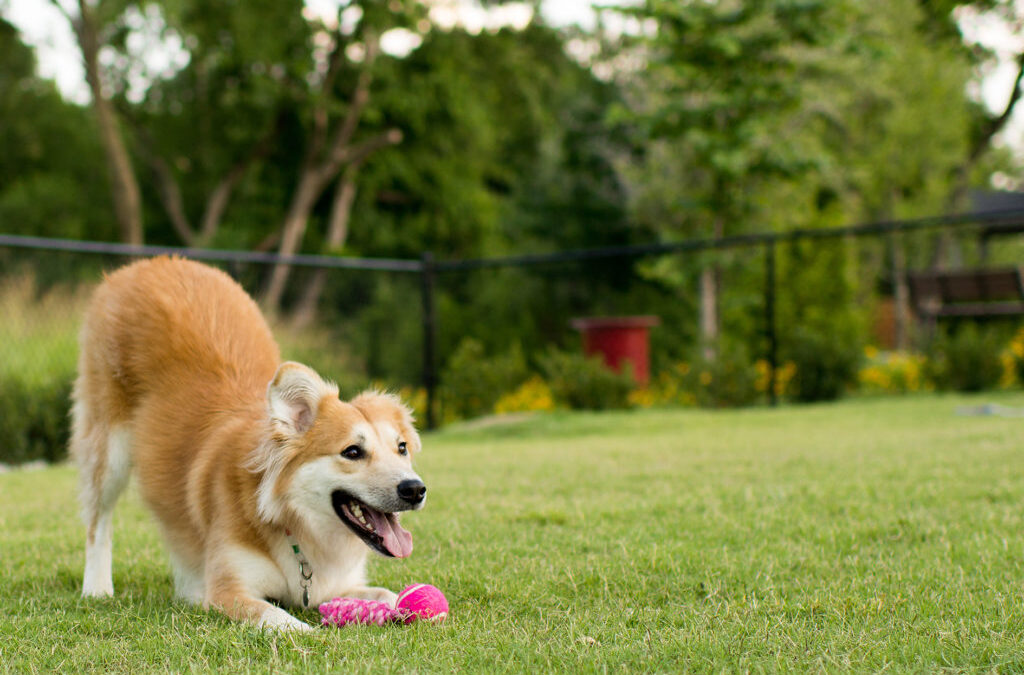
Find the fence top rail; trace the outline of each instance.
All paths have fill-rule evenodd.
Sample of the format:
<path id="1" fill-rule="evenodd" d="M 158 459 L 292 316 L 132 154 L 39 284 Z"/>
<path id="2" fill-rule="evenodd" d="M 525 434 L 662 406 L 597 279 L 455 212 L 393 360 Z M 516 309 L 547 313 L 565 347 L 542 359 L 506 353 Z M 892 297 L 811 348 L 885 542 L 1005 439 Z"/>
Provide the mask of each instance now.
<path id="1" fill-rule="evenodd" d="M 1024 209 L 933 216 L 909 220 L 880 221 L 835 228 L 809 229 L 738 235 L 720 238 L 692 239 L 636 245 L 571 250 L 560 252 L 473 259 L 435 261 L 429 256 L 419 259 L 364 258 L 301 254 L 287 256 L 264 252 L 128 244 L 0 234 L 0 247 L 132 256 L 176 255 L 192 259 L 223 262 L 283 264 L 308 267 L 420 273 L 426 271 L 449 272 L 512 266 L 529 266 L 617 258 L 639 258 L 665 254 L 768 245 L 805 239 L 821 239 L 866 236 L 934 229 L 970 227 L 983 229 L 1019 227 L 1024 221 Z"/>
<path id="2" fill-rule="evenodd" d="M 879 221 L 834 228 L 810 229 L 798 229 L 786 231 L 737 235 L 719 238 L 691 239 L 647 244 L 574 250 L 544 254 L 532 254 L 492 258 L 439 261 L 433 265 L 439 271 L 458 271 L 509 266 L 526 266 L 616 258 L 638 258 L 665 254 L 768 245 L 781 242 L 791 242 L 803 239 L 824 239 L 866 236 L 945 228 L 979 228 L 1024 223 L 1024 209 L 943 215 L 904 220 Z"/>

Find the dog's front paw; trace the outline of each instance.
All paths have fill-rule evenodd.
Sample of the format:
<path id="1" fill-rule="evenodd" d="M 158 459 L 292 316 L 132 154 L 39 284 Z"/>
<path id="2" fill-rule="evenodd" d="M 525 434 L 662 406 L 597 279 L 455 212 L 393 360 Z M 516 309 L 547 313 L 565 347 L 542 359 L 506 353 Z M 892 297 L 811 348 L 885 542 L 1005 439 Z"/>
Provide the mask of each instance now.
<path id="1" fill-rule="evenodd" d="M 289 631 L 310 631 L 314 630 L 313 626 L 301 621 L 282 609 L 275 607 L 270 607 L 263 614 L 258 621 L 258 625 L 262 628 L 274 630 Z"/>

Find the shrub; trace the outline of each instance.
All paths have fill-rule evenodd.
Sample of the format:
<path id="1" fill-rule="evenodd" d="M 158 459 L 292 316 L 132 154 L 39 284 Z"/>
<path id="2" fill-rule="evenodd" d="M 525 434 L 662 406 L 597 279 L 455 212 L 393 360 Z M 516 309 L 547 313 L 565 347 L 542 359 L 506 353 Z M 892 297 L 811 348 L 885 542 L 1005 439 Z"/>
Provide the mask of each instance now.
<path id="1" fill-rule="evenodd" d="M 724 349 L 712 363 L 698 358 L 693 365 L 686 362 L 677 363 L 667 370 L 658 373 L 647 387 L 630 392 L 629 401 L 637 407 L 670 406 L 740 407 L 756 403 L 758 399 L 767 394 L 768 384 L 768 366 L 766 361 L 759 360 L 751 364 L 746 356 L 746 351 L 737 347 Z M 792 363 L 784 363 L 775 370 L 775 389 L 778 395 L 784 395 L 796 369 Z"/>
<path id="2" fill-rule="evenodd" d="M 999 335 L 996 331 L 984 329 L 974 323 L 966 323 L 942 332 L 931 345 L 930 369 L 932 378 L 940 389 L 974 392 L 997 388 L 1003 371 L 1000 356 L 1003 346 Z"/>
<path id="3" fill-rule="evenodd" d="M 750 359 L 745 349 L 737 345 L 722 344 L 719 349 L 714 361 L 708 361 L 703 358 L 696 360 L 684 380 L 684 386 L 696 396 L 697 405 L 708 408 L 737 408 L 753 405 L 758 398 L 758 369 Z"/>
<path id="4" fill-rule="evenodd" d="M 902 352 L 881 352 L 871 347 L 864 351 L 868 361 L 858 373 L 858 380 L 861 390 L 867 393 L 905 393 L 931 389 L 932 385 L 926 376 L 929 369 L 925 355 Z"/>
<path id="5" fill-rule="evenodd" d="M 26 379 L 12 376 L 8 373 L 0 381 L 0 462 L 16 464 L 35 460 L 58 461 L 66 457 L 70 426 L 69 412 L 71 387 L 73 375 L 30 381 Z"/>
<path id="6" fill-rule="evenodd" d="M 796 372 L 796 366 L 791 360 L 777 365 L 774 375 L 774 385 L 775 395 L 780 398 L 790 395 L 792 389 L 791 384 Z M 756 389 L 758 393 L 767 396 L 769 387 L 769 365 L 767 360 L 759 359 L 754 364 L 757 374 Z"/>
<path id="7" fill-rule="evenodd" d="M 646 387 L 631 391 L 628 398 L 630 404 L 637 407 L 648 408 L 658 406 L 693 406 L 697 404 L 697 399 L 693 392 L 688 389 L 685 383 L 686 377 L 692 367 L 686 362 L 679 362 L 667 369 L 657 373 Z"/>
<path id="8" fill-rule="evenodd" d="M 515 344 L 505 355 L 489 356 L 480 342 L 471 338 L 465 338 L 449 359 L 441 379 L 441 394 L 446 418 L 466 418 L 490 413 L 498 400 L 504 393 L 511 392 L 526 380 L 529 375 L 521 347 Z"/>
<path id="9" fill-rule="evenodd" d="M 705 407 L 739 407 L 751 405 L 756 402 L 759 397 L 758 385 L 759 373 L 755 364 L 748 358 L 746 350 L 737 346 L 723 346 L 714 360 L 697 359 L 684 377 L 684 388 L 688 391 L 692 392 L 698 404 Z"/>
<path id="10" fill-rule="evenodd" d="M 618 374 L 607 367 L 599 357 L 588 357 L 577 353 L 563 352 L 552 349 L 539 359 L 540 368 L 554 395 L 556 401 L 571 408 L 597 410 L 625 408 L 629 407 L 629 394 L 635 383 L 630 375 Z"/>
<path id="11" fill-rule="evenodd" d="M 501 397 L 494 406 L 494 412 L 500 414 L 516 412 L 549 411 L 555 408 L 554 396 L 551 389 L 543 379 L 535 375 L 522 384 L 518 389 Z"/>
<path id="12" fill-rule="evenodd" d="M 41 459 L 54 462 L 65 457 L 69 430 L 70 393 L 75 369 L 78 319 L 85 301 L 85 287 L 74 294 L 58 286 L 43 294 L 32 276 L 15 276 L 0 281 L 0 375 L 0 463 L 18 463 Z"/>
<path id="13" fill-rule="evenodd" d="M 838 399 L 855 381 L 861 359 L 861 352 L 852 339 L 845 338 L 842 333 L 832 335 L 808 330 L 798 330 L 793 334 L 787 349 L 787 358 L 796 366 L 791 385 L 794 399 L 801 402 L 828 401 Z"/>
<path id="14" fill-rule="evenodd" d="M 1015 381 L 1020 385 L 1024 385 L 1024 326 L 1016 332 L 1005 353 L 1005 357 L 1008 363 L 1006 370 L 1010 371 L 1004 376 L 1008 387 Z"/>

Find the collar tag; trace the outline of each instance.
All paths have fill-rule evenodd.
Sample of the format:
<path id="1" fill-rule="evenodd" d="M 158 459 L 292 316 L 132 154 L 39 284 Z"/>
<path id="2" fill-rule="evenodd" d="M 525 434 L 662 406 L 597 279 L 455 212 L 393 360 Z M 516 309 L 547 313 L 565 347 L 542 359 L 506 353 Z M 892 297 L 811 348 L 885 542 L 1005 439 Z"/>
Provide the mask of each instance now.
<path id="1" fill-rule="evenodd" d="M 297 542 L 288 529 L 285 533 L 292 550 L 299 564 L 299 570 L 301 579 L 300 584 L 303 590 L 302 601 L 305 608 L 309 608 L 309 591 L 313 574 L 312 568 L 308 560 L 301 551 Z"/>

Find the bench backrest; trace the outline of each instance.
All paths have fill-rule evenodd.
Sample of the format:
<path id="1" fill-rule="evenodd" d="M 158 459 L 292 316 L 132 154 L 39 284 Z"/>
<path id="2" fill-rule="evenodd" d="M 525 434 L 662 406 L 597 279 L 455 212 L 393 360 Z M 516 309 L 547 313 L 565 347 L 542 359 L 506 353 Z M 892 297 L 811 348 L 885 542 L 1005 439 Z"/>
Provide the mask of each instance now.
<path id="1" fill-rule="evenodd" d="M 944 272 L 915 273 L 908 276 L 911 293 L 918 305 L 920 301 L 937 300 L 942 304 L 951 304 L 961 302 L 993 302 L 1011 300 L 1024 300 L 1024 281 L 1019 268 L 1004 268 L 1002 269 L 964 270 Z"/>
<path id="2" fill-rule="evenodd" d="M 908 275 L 908 282 L 912 303 L 920 314 L 928 315 L 943 314 L 955 315 L 961 313 L 979 316 L 985 315 L 985 303 L 993 303 L 992 309 L 995 314 L 1003 314 L 1008 310 L 1007 303 L 1012 303 L 1011 307 L 1024 302 L 1024 277 L 1020 268 L 993 268 L 984 269 L 931 272 L 919 272 Z M 965 311 L 959 313 L 958 306 Z M 997 310 L 995 303 L 1001 304 Z"/>

